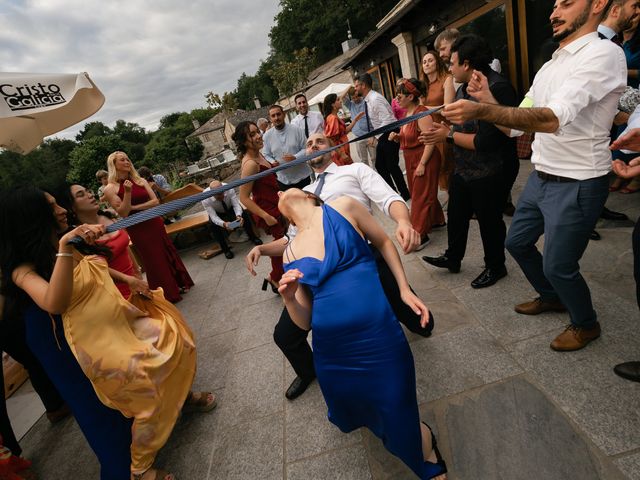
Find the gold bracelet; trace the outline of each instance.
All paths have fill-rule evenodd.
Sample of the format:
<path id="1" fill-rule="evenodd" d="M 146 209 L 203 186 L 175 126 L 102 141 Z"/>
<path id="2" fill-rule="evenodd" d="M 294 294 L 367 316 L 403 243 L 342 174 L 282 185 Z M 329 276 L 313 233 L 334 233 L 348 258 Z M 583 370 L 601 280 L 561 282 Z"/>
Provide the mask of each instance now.
<path id="1" fill-rule="evenodd" d="M 55 256 L 58 257 L 73 257 L 73 253 L 58 252 Z"/>

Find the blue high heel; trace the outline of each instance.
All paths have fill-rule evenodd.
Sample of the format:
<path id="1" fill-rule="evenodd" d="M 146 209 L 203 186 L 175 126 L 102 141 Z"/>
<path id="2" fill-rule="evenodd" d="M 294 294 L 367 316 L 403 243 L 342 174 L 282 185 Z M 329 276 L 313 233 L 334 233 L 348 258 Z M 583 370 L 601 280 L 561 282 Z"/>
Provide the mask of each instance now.
<path id="1" fill-rule="evenodd" d="M 447 473 L 447 468 L 445 460 L 443 459 L 437 446 L 437 441 L 434 434 L 432 429 L 426 422 L 422 421 L 422 422 L 429 430 L 431 434 L 432 449 L 436 456 L 437 462 L 433 463 L 425 460 L 424 462 L 427 469 L 428 478 L 433 478 L 443 474 Z"/>

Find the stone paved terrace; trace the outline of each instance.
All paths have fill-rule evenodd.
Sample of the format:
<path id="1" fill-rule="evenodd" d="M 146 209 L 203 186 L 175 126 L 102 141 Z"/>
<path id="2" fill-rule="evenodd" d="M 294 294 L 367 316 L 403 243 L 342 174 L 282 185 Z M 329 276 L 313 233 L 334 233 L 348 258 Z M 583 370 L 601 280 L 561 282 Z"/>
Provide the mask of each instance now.
<path id="1" fill-rule="evenodd" d="M 416 364 L 419 405 L 424 418 L 437 429 L 439 443 L 450 468 L 450 479 L 479 480 L 640 479 L 640 384 L 622 380 L 612 373 L 614 363 L 640 358 L 640 326 L 632 276 L 631 225 L 608 222 L 599 225 L 602 241 L 591 242 L 581 265 L 590 285 L 604 335 L 581 352 L 553 353 L 548 344 L 567 322 L 566 315 L 518 316 L 512 306 L 535 295 L 512 259 L 508 257 L 509 276 L 492 288 L 476 291 L 468 285 L 483 266 L 477 223 L 472 221 L 468 252 L 460 274 L 455 275 L 426 266 L 419 256 L 444 251 L 447 232 L 434 232 L 432 243 L 423 252 L 402 257 L 411 283 L 435 314 L 437 325 L 432 338 L 409 337 Z M 261 277 L 251 278 L 243 267 L 243 256 L 251 246 L 236 243 L 234 260 L 219 256 L 205 262 L 196 256 L 202 246 L 181 252 L 196 285 L 179 306 L 197 334 L 199 360 L 195 388 L 216 390 L 220 405 L 209 414 L 183 416 L 156 463 L 174 472 L 179 480 L 231 479 L 346 480 L 415 478 L 366 430 L 344 435 L 326 420 L 326 410 L 317 382 L 295 402 L 286 401 L 284 391 L 295 376 L 272 340 L 272 331 L 281 310 L 281 300 L 272 293 L 260 291 Z M 98 465 L 72 418 L 52 427 L 43 417 L 22 440 L 26 457 L 32 459 L 40 479 L 98 479 Z M 634 221 L 640 212 L 640 196 L 611 194 L 607 206 L 627 213 Z M 525 161 L 513 195 L 517 198 L 531 165 Z M 388 232 L 393 232 L 390 221 L 382 219 Z M 259 270 L 267 273 L 266 261 Z"/>

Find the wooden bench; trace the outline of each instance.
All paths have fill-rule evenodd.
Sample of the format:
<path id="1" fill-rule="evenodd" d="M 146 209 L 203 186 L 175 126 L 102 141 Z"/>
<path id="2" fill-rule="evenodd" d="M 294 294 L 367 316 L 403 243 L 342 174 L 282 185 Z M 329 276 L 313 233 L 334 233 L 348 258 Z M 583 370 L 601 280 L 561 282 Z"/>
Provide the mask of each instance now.
<path id="1" fill-rule="evenodd" d="M 209 221 L 208 212 L 204 211 L 184 216 L 179 220 L 165 226 L 166 232 L 170 235 L 175 234 L 203 226 L 205 226 Z"/>

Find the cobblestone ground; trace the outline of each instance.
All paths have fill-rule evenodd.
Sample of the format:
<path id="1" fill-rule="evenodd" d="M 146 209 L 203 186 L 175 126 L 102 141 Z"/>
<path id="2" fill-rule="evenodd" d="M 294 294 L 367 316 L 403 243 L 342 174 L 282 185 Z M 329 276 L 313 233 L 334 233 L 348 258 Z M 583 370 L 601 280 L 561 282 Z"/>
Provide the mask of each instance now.
<path id="1" fill-rule="evenodd" d="M 580 352 L 558 354 L 549 349 L 549 343 L 569 321 L 565 314 L 524 317 L 513 312 L 513 304 L 533 298 L 534 293 L 511 258 L 506 261 L 510 275 L 491 288 L 476 291 L 468 284 L 483 269 L 482 251 L 476 222 L 472 222 L 468 251 L 459 275 L 435 269 L 421 262 L 420 255 L 441 253 L 446 245 L 446 231 L 434 232 L 431 244 L 422 252 L 402 257 L 412 286 L 434 312 L 437 324 L 433 337 L 425 339 L 409 335 L 416 366 L 419 405 L 424 418 L 437 429 L 439 445 L 449 464 L 451 479 L 640 479 L 640 384 L 622 380 L 612 373 L 614 363 L 640 358 L 640 323 L 634 296 L 630 236 L 633 223 L 601 222 L 598 228 L 603 240 L 590 243 L 581 266 L 590 285 L 603 330 L 602 337 Z M 248 243 L 235 245 L 236 258 L 228 260 L 221 255 L 207 261 L 196 256 L 203 246 L 181 252 L 196 285 L 179 306 L 197 334 L 198 354 L 196 389 L 214 389 L 219 396 L 219 405 L 212 413 L 183 416 L 156 463 L 175 473 L 179 480 L 214 479 L 396 479 L 415 478 L 401 463 L 386 453 L 380 442 L 365 430 L 343 435 L 326 420 L 326 409 L 317 383 L 293 403 L 286 400 L 283 393 L 295 375 L 272 340 L 272 331 L 282 308 L 281 300 L 271 292 L 260 291 L 261 277 L 251 278 L 243 267 L 243 256 L 250 248 Z M 31 458 L 40 479 L 99 479 L 97 462 L 72 419 L 51 427 L 43 417 L 22 440 L 26 457 Z M 612 194 L 607 205 L 636 219 L 640 211 L 639 196 Z M 531 166 L 525 161 L 513 195 L 516 200 Z M 381 219 L 389 233 L 393 231 L 391 222 Z M 261 273 L 268 273 L 266 261 L 259 268 Z"/>

